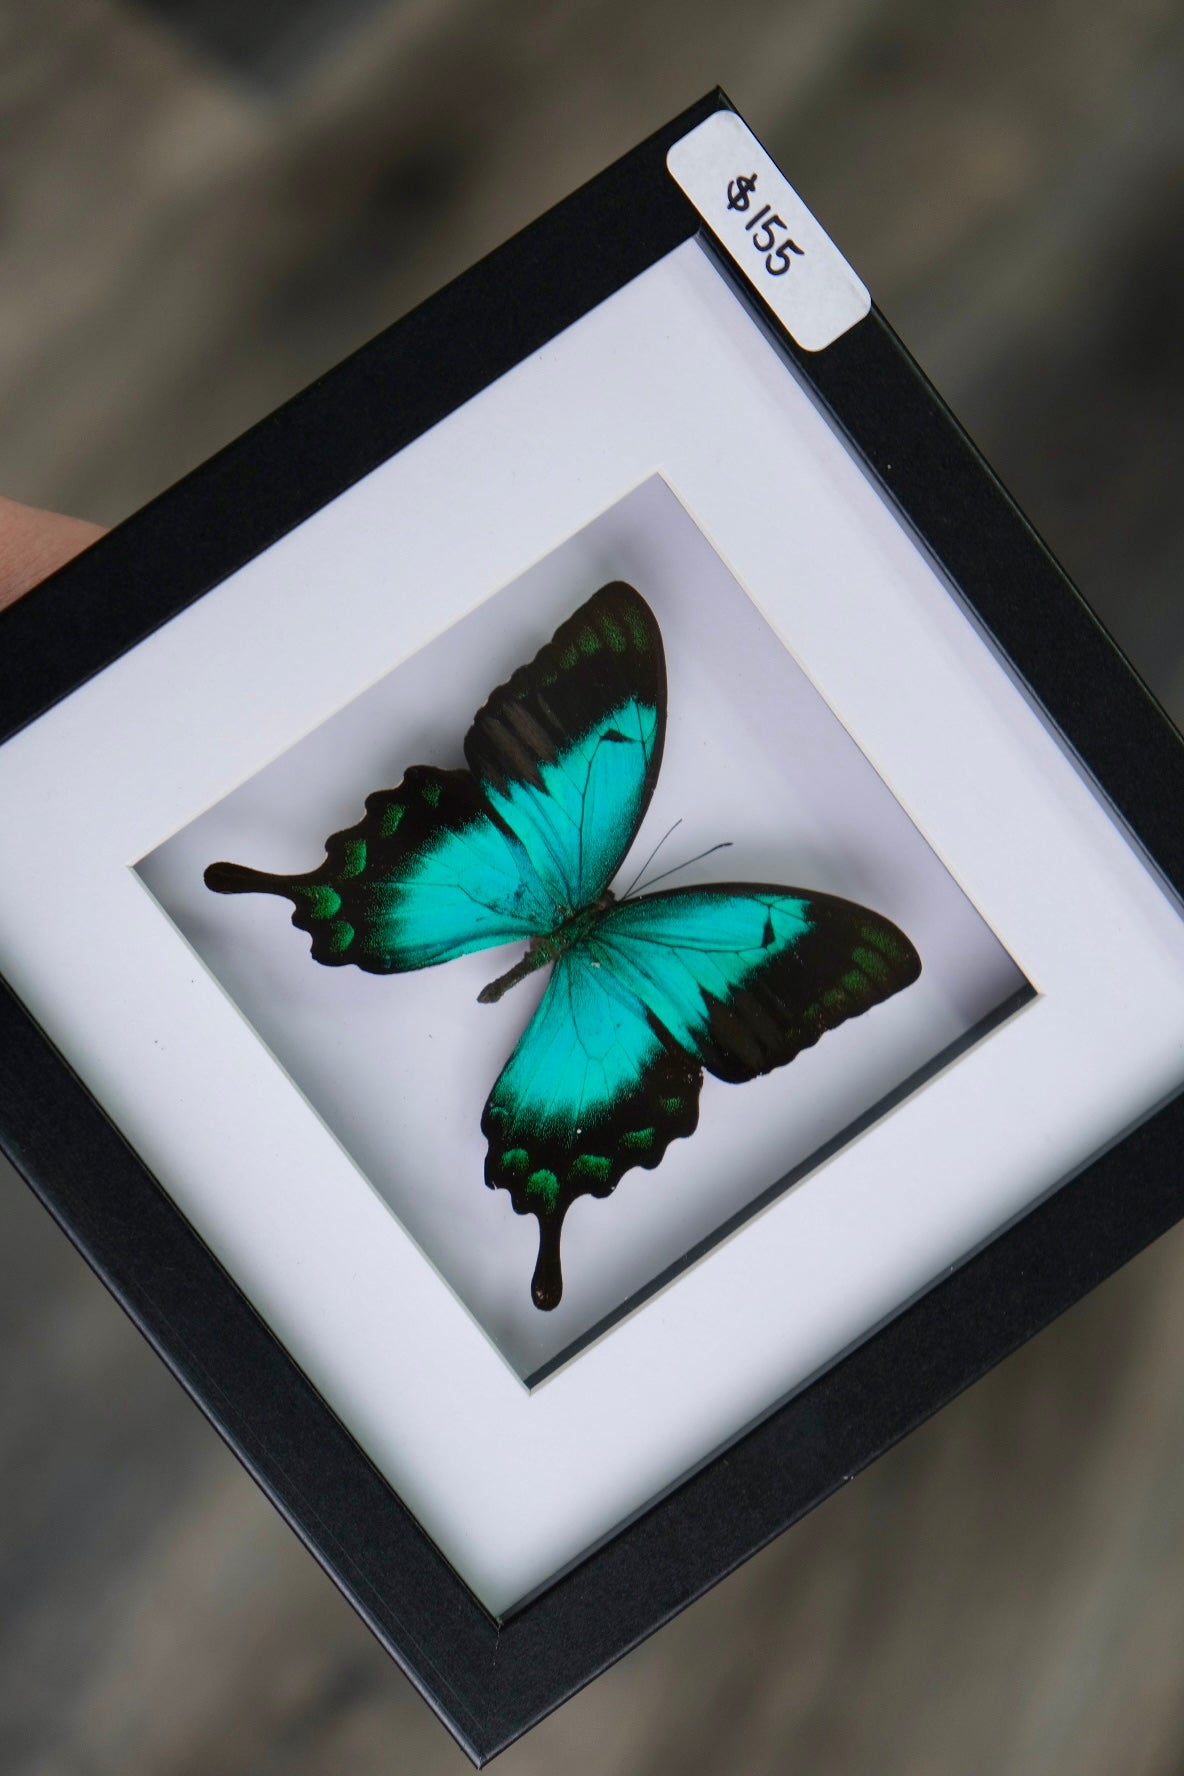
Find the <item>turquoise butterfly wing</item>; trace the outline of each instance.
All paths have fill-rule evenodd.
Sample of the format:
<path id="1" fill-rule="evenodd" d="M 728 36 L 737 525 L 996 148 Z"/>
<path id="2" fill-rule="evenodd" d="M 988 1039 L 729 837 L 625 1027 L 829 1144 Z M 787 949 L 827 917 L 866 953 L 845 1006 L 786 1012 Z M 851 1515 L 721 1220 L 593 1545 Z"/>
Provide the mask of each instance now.
<path id="1" fill-rule="evenodd" d="M 398 788 L 369 796 L 363 821 L 328 838 L 324 864 L 305 875 L 274 875 L 230 863 L 214 863 L 205 872 L 206 885 L 221 894 L 267 892 L 293 901 L 292 924 L 310 934 L 312 959 L 332 967 L 349 964 L 377 974 L 408 972 L 549 930 L 556 919 L 555 904 L 518 839 L 492 818 L 469 771 L 416 766 L 408 770 Z"/>
<path id="2" fill-rule="evenodd" d="M 896 926 L 861 905 L 808 891 L 744 884 L 681 888 L 612 904 L 598 913 L 585 938 L 557 962 L 545 996 L 492 1091 L 482 1121 L 488 1144 L 486 1182 L 510 1190 L 515 1208 L 540 1220 L 540 1251 L 531 1291 L 537 1307 L 553 1308 L 563 1294 L 558 1241 L 564 1214 L 579 1194 L 607 1195 L 630 1167 L 656 1167 L 671 1141 L 695 1131 L 703 1070 L 734 1084 L 786 1065 L 823 1034 L 908 986 L 921 971 L 916 950 Z"/>
<path id="3" fill-rule="evenodd" d="M 595 903 L 613 878 L 641 825 L 659 775 L 666 725 L 666 672 L 661 634 L 649 606 L 632 587 L 619 581 L 602 588 L 571 617 L 534 659 L 493 692 L 475 718 L 465 742 L 466 759 L 494 818 L 518 839 L 536 873 L 564 917 Z"/>
<path id="4" fill-rule="evenodd" d="M 644 1000 L 598 957 L 595 941 L 574 946 L 556 960 L 545 994 L 489 1096 L 480 1125 L 488 1143 L 485 1171 L 487 1185 L 509 1189 L 516 1212 L 535 1214 L 539 1223 L 539 1254 L 531 1286 L 532 1300 L 543 1311 L 558 1306 L 563 1287 L 559 1247 L 564 1216 L 576 1196 L 608 1196 L 629 1167 L 656 1167 L 671 1140 L 693 1133 L 698 1121 L 702 1067 L 651 1016 Z"/>
<path id="5" fill-rule="evenodd" d="M 598 921 L 590 946 L 619 981 L 632 989 L 671 1036 L 719 1079 L 739 1084 L 788 1063 L 825 1033 L 910 985 L 920 974 L 920 959 L 911 943 L 893 923 L 855 902 L 805 890 L 745 884 L 680 888 L 616 904 Z"/>
<path id="6" fill-rule="evenodd" d="M 220 893 L 272 892 L 294 901 L 293 924 L 311 935 L 313 960 L 329 965 L 352 964 L 373 973 L 398 973 L 435 965 L 474 951 L 554 933 L 575 910 L 597 899 L 625 856 L 648 805 L 658 776 L 665 729 L 666 677 L 660 632 L 648 606 L 632 588 L 618 582 L 603 588 L 563 624 L 534 660 L 495 690 L 478 713 L 464 742 L 468 771 L 412 766 L 397 789 L 369 796 L 363 821 L 327 840 L 325 863 L 305 875 L 279 876 L 227 863 L 213 863 L 205 873 L 206 885 Z"/>

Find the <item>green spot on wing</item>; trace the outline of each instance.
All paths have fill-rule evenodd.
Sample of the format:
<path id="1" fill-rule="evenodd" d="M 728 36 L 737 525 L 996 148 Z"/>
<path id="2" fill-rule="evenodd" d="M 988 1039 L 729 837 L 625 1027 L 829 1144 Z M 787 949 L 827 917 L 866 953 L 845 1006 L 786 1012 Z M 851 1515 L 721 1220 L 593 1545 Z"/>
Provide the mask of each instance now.
<path id="1" fill-rule="evenodd" d="M 656 1139 L 656 1131 L 652 1126 L 629 1131 L 622 1136 L 621 1146 L 634 1151 L 646 1150 L 653 1146 Z"/>
<path id="2" fill-rule="evenodd" d="M 853 951 L 852 960 L 868 978 L 877 984 L 881 984 L 887 979 L 889 971 L 884 959 L 878 952 L 860 946 Z"/>
<path id="3" fill-rule="evenodd" d="M 670 1115 L 674 1114 L 683 1106 L 683 1101 L 682 1096 L 674 1096 L 662 1097 L 660 1101 L 663 1111 Z"/>
<path id="4" fill-rule="evenodd" d="M 578 1154 L 571 1167 L 571 1180 L 576 1183 L 595 1182 L 603 1182 L 611 1173 L 611 1161 L 605 1156 L 589 1154 Z"/>
<path id="5" fill-rule="evenodd" d="M 624 607 L 624 617 L 632 639 L 639 650 L 648 653 L 650 646 L 650 636 L 641 614 L 631 601 Z"/>
<path id="6" fill-rule="evenodd" d="M 623 631 L 610 614 L 606 611 L 601 617 L 601 627 L 612 651 L 619 654 L 624 652 L 627 644 L 626 637 Z"/>
<path id="7" fill-rule="evenodd" d="M 511 1172 L 519 1172 L 527 1165 L 529 1158 L 527 1150 L 522 1148 L 512 1148 L 505 1151 L 501 1158 L 501 1164 L 504 1169 Z"/>
<path id="8" fill-rule="evenodd" d="M 348 840 L 343 848 L 339 873 L 342 879 L 349 879 L 362 873 L 366 866 L 367 848 L 365 840 Z"/>
<path id="9" fill-rule="evenodd" d="M 341 954 L 349 947 L 355 936 L 355 929 L 347 920 L 339 919 L 332 923 L 325 939 L 326 948 L 333 954 Z"/>
<path id="10" fill-rule="evenodd" d="M 554 1207 L 559 1195 L 559 1180 L 554 1172 L 546 1168 L 542 1168 L 531 1173 L 527 1181 L 526 1187 L 528 1194 L 542 1196 L 549 1210 Z"/>
<path id="11" fill-rule="evenodd" d="M 421 791 L 424 801 L 430 806 L 434 808 L 438 806 L 441 794 L 440 785 L 432 780 L 424 784 Z"/>
<path id="12" fill-rule="evenodd" d="M 305 916 L 311 920 L 331 919 L 339 911 L 341 904 L 341 897 L 334 889 L 326 885 L 307 886 L 301 884 L 295 891 L 299 896 Z"/>
<path id="13" fill-rule="evenodd" d="M 860 935 L 864 942 L 872 946 L 874 950 L 894 962 L 900 961 L 906 953 L 894 932 L 888 929 L 871 926 L 862 928 Z"/>
<path id="14" fill-rule="evenodd" d="M 392 802 L 384 809 L 381 819 L 380 830 L 381 836 L 387 837 L 393 834 L 397 829 L 405 813 L 405 805 L 399 802 Z"/>

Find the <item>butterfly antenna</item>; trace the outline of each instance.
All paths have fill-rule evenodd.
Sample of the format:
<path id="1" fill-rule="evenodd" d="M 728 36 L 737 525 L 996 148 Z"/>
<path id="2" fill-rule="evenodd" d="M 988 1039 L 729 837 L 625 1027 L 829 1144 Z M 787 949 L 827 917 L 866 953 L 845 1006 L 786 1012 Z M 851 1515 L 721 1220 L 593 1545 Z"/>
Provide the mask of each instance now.
<path id="1" fill-rule="evenodd" d="M 655 846 L 638 872 L 630 886 L 620 898 L 623 900 L 628 899 L 665 842 L 682 822 L 681 816 L 663 836 Z"/>
<path id="2" fill-rule="evenodd" d="M 663 872 L 646 884 L 647 889 L 651 888 L 658 883 L 720 850 L 731 847 L 733 841 L 723 841 Z"/>

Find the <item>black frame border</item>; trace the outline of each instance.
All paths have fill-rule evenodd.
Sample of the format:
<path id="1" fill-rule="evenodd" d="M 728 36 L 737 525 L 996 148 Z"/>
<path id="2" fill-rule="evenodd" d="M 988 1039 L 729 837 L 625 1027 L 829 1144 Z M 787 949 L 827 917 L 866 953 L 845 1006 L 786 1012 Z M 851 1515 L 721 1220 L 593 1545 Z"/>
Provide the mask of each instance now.
<path id="1" fill-rule="evenodd" d="M 0 991 L 0 1144 L 76 1246 L 476 1764 L 484 1763 L 1184 1216 L 1184 1094 L 1177 1095 L 939 1285 L 502 1623 L 494 1623 L 379 1475 L 10 990 Z M 668 147 L 730 101 L 715 91 L 0 615 L 0 744 L 350 485 L 680 244 L 709 233 L 664 166 Z M 803 353 L 718 250 L 718 265 L 962 600 L 1176 893 L 1184 893 L 1184 743 L 877 310 L 818 355 Z"/>

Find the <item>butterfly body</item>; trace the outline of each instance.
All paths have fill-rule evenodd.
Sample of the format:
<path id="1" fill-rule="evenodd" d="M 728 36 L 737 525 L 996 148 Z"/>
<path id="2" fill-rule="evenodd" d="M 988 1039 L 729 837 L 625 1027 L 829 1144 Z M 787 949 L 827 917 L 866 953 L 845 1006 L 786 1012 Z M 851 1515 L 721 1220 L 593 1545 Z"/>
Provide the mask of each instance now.
<path id="1" fill-rule="evenodd" d="M 363 821 L 327 840 L 325 864 L 305 876 L 277 877 L 223 862 L 209 867 L 205 882 L 218 893 L 275 892 L 293 900 L 293 924 L 310 933 L 314 960 L 395 974 L 519 940 L 526 952 L 479 995 L 488 1004 L 541 967 L 551 971 L 543 996 L 488 1097 L 480 1126 L 487 1139 L 486 1183 L 509 1191 L 514 1209 L 537 1217 L 541 1238 L 531 1297 L 545 1311 L 561 1299 L 560 1233 L 567 1210 L 578 1195 L 608 1196 L 628 1169 L 657 1167 L 670 1143 L 695 1131 L 704 1070 L 737 1084 L 786 1064 L 827 1031 L 907 986 L 921 970 L 916 951 L 898 928 L 863 906 L 810 891 L 750 884 L 715 884 L 616 897 L 610 886 L 641 824 L 657 779 L 665 736 L 666 678 L 660 630 L 646 602 L 620 582 L 603 588 L 575 612 L 534 659 L 493 692 L 465 737 L 466 770 L 410 767 L 398 788 L 369 796 Z"/>
<path id="2" fill-rule="evenodd" d="M 606 890 L 592 907 L 566 912 L 561 923 L 549 934 L 532 937 L 527 954 L 515 967 L 491 983 L 478 994 L 478 1003 L 494 1003 L 501 999 L 506 991 L 538 968 L 556 961 L 569 950 L 590 938 L 595 929 L 599 915 L 616 900 L 611 891 Z"/>

